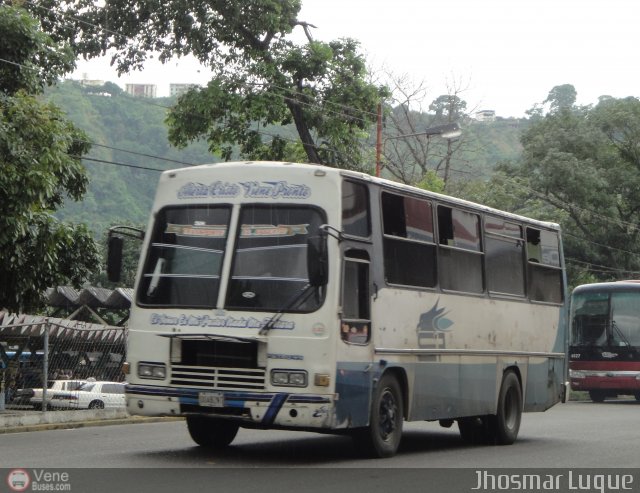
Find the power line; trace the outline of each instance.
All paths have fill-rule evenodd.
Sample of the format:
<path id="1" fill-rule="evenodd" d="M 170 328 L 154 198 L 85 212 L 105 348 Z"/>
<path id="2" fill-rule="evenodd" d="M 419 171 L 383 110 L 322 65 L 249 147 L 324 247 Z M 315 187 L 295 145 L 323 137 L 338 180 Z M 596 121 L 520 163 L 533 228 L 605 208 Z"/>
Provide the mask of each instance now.
<path id="1" fill-rule="evenodd" d="M 103 144 L 96 143 L 94 142 L 76 139 L 76 141 L 86 143 L 91 145 L 105 148 L 143 157 L 146 157 L 165 161 L 190 166 L 197 166 L 197 163 L 193 163 L 176 160 L 159 156 L 128 150 L 115 147 Z"/>
<path id="2" fill-rule="evenodd" d="M 70 156 L 77 159 L 86 160 L 106 164 L 110 164 L 125 167 L 131 168 L 151 171 L 162 172 L 167 171 L 160 169 L 141 166 L 123 163 L 105 160 L 84 156 Z"/>

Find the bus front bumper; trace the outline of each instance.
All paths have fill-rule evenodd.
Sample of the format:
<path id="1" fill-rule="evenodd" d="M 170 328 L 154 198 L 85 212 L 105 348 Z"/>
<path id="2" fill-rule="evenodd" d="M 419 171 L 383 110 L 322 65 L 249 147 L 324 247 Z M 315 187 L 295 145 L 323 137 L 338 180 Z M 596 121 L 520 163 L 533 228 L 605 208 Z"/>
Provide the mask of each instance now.
<path id="1" fill-rule="evenodd" d="M 570 370 L 571 389 L 575 391 L 602 390 L 608 389 L 615 390 L 626 390 L 635 391 L 640 390 L 640 371 L 601 371 L 579 370 Z"/>
<path id="2" fill-rule="evenodd" d="M 127 411 L 133 415 L 156 416 L 184 416 L 190 414 L 203 414 L 238 421 L 247 425 L 265 427 L 308 428 L 331 429 L 334 425 L 334 395 L 289 393 L 283 392 L 208 391 L 197 389 L 128 384 L 126 388 Z"/>

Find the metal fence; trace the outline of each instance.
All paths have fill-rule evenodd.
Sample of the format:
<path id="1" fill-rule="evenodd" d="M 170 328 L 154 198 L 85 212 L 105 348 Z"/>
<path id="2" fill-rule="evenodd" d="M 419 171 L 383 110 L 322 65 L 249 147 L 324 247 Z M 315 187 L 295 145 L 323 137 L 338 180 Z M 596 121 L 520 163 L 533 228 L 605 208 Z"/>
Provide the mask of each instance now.
<path id="1" fill-rule="evenodd" d="M 71 320 L 22 315 L 18 316 L 0 312 L 0 409 L 66 409 L 72 406 L 79 409 L 90 404 L 79 402 L 76 394 L 70 396 L 71 392 L 77 391 L 80 383 L 88 382 L 94 383 L 95 391 L 103 390 L 101 382 L 123 382 L 125 377 L 121 370 L 125 357 L 126 329 L 122 327 L 108 326 Z M 91 403 L 93 407 L 118 407 L 125 401 L 123 395 L 95 401 Z M 116 388 L 115 392 L 123 391 L 123 387 L 110 385 L 109 390 Z"/>

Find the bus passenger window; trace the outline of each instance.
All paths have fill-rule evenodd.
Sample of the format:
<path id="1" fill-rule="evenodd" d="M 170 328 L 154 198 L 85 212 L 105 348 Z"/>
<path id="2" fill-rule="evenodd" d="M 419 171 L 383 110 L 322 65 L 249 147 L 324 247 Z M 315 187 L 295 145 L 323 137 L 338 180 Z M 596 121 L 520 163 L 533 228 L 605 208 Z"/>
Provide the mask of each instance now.
<path id="1" fill-rule="evenodd" d="M 382 207 L 384 242 L 384 261 L 385 277 L 388 283 L 407 286 L 432 287 L 436 286 L 436 256 L 434 240 L 432 206 L 430 202 L 411 197 L 402 196 L 384 192 L 382 196 Z"/>
<path id="2" fill-rule="evenodd" d="M 528 292 L 530 300 L 554 303 L 562 303 L 563 299 L 562 278 L 562 270 L 560 264 L 560 257 L 558 233 L 554 231 L 549 231 L 532 228 L 527 228 L 526 234 L 527 242 L 528 276 Z"/>
<path id="3" fill-rule="evenodd" d="M 485 244 L 486 266 L 487 289 L 492 293 L 522 296 L 525 295 L 524 243 L 522 230 L 521 226 L 495 217 L 485 216 Z"/>
<path id="4" fill-rule="evenodd" d="M 443 289 L 463 292 L 478 293 L 483 292 L 482 253 L 480 238 L 479 216 L 462 210 L 444 206 L 438 206 L 438 225 L 439 243 L 438 268 L 440 285 Z"/>
<path id="5" fill-rule="evenodd" d="M 367 344 L 370 339 L 370 308 L 369 285 L 369 263 L 368 258 L 345 258 L 342 292 L 342 305 L 341 338 L 346 342 L 354 344 Z"/>
<path id="6" fill-rule="evenodd" d="M 367 187 L 363 184 L 348 181 L 344 181 L 342 185 L 342 230 L 344 234 L 359 237 L 368 238 L 370 234 L 369 201 L 369 196 Z"/>

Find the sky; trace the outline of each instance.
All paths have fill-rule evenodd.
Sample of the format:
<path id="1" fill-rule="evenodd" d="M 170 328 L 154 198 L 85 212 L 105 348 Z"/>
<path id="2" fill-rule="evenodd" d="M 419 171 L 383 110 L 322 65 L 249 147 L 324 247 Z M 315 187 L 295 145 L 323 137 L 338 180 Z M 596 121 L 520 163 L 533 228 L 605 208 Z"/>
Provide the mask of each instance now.
<path id="1" fill-rule="evenodd" d="M 640 66 L 636 52 L 640 45 L 640 2 L 633 0 L 304 0 L 299 18 L 316 26 L 312 31 L 314 38 L 323 41 L 346 37 L 358 40 L 373 72 L 381 74 L 387 72 L 408 78 L 416 87 L 422 82 L 427 89 L 426 104 L 448 92 L 448 88 L 457 87 L 469 110 L 493 110 L 501 117 L 521 117 L 537 103 L 542 103 L 555 85 L 572 84 L 577 90 L 577 104 L 595 104 L 603 94 L 615 97 L 640 96 Z M 157 64 L 147 64 L 144 71 L 128 74 L 119 79 L 106 59 L 80 63 L 73 77 L 109 80 L 123 86 L 127 83 L 156 83 L 159 97 L 168 95 L 169 82 L 207 83 L 208 70 L 191 61 L 183 59 L 162 67 Z M 303 37 L 302 29 L 298 29 L 301 41 Z"/>

